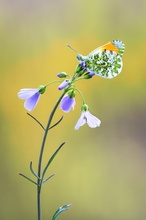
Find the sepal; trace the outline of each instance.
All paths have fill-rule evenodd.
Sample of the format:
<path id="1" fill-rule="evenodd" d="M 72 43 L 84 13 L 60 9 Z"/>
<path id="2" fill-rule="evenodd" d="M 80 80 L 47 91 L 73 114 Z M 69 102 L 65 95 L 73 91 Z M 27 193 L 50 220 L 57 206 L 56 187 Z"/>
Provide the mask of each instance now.
<path id="1" fill-rule="evenodd" d="M 46 86 L 42 85 L 41 84 L 38 88 L 38 92 L 41 94 L 43 94 L 45 92 L 46 88 Z"/>
<path id="2" fill-rule="evenodd" d="M 68 95 L 70 98 L 74 98 L 75 96 L 75 92 L 73 88 L 72 91 L 71 89 L 68 93 Z"/>
<path id="3" fill-rule="evenodd" d="M 87 104 L 84 103 L 81 108 L 81 111 L 88 111 L 89 108 Z"/>

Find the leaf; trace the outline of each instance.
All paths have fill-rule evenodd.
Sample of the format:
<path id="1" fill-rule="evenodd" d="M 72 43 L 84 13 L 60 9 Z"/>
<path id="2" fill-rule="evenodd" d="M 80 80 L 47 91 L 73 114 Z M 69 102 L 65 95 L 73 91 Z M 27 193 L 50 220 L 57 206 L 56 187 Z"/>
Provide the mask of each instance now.
<path id="1" fill-rule="evenodd" d="M 56 174 L 53 174 L 51 175 L 45 179 L 42 183 L 43 184 L 46 182 Z"/>
<path id="2" fill-rule="evenodd" d="M 55 213 L 52 218 L 52 220 L 56 220 L 59 215 L 64 211 L 68 210 L 68 209 L 71 205 L 72 204 L 67 204 L 63 206 L 58 209 Z"/>
<path id="3" fill-rule="evenodd" d="M 45 130 L 44 126 L 40 123 L 41 122 L 34 117 L 34 116 L 27 112 L 27 114 L 37 122 L 43 129 L 44 130 Z"/>
<path id="4" fill-rule="evenodd" d="M 62 121 L 63 117 L 63 115 L 56 123 L 49 128 L 49 130 L 56 126 Z"/>
<path id="5" fill-rule="evenodd" d="M 62 147 L 65 143 L 64 141 L 54 153 L 49 160 L 43 171 L 42 176 L 42 181 L 43 179 L 45 174 L 47 170 L 47 169 L 57 154 Z"/>
<path id="6" fill-rule="evenodd" d="M 19 173 L 19 175 L 25 178 L 31 182 L 37 185 L 39 185 L 37 183 L 28 177 L 21 173 Z"/>
<path id="7" fill-rule="evenodd" d="M 34 171 L 32 167 L 32 160 L 30 163 L 30 169 L 34 176 L 38 178 L 36 179 L 40 179 L 40 178 Z"/>

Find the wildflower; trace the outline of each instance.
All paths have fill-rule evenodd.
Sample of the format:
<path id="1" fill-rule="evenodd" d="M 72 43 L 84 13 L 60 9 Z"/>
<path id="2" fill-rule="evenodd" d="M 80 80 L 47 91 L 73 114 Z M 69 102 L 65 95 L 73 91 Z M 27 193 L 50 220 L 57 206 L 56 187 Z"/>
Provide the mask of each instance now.
<path id="1" fill-rule="evenodd" d="M 58 90 L 61 90 L 65 88 L 69 85 L 69 80 L 65 80 L 59 85 Z"/>
<path id="2" fill-rule="evenodd" d="M 74 96 L 75 98 L 75 94 L 74 90 L 71 90 L 68 94 L 64 96 L 61 102 L 60 107 L 63 111 L 68 113 L 71 109 L 72 108 L 73 110 L 76 103 L 75 100 Z"/>
<path id="3" fill-rule="evenodd" d="M 74 128 L 76 130 L 78 130 L 80 126 L 82 126 L 86 123 L 87 123 L 89 127 L 93 128 L 98 127 L 100 126 L 101 122 L 98 118 L 94 116 L 89 112 L 88 107 L 86 104 L 83 104 L 82 108 L 82 112 L 81 115 Z"/>
<path id="4" fill-rule="evenodd" d="M 39 100 L 41 94 L 43 94 L 45 92 L 46 86 L 40 86 L 37 88 L 28 88 L 22 89 L 18 92 L 18 96 L 20 99 L 27 100 L 24 102 L 24 106 L 28 111 L 32 111 L 36 106 Z"/>

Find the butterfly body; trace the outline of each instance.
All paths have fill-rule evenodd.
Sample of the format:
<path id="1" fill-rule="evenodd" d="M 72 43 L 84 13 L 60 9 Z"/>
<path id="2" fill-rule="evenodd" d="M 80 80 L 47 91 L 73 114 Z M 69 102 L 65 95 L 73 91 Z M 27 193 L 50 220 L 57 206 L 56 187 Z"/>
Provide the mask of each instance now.
<path id="1" fill-rule="evenodd" d="M 95 73 L 95 74 L 105 78 L 113 78 L 118 75 L 121 71 L 123 66 L 122 57 L 122 56 L 124 52 L 125 46 L 122 41 L 117 40 L 113 40 L 111 44 L 110 42 L 94 50 L 86 56 L 83 56 L 79 54 L 78 55 L 77 57 L 78 61 L 83 63 L 85 68 L 87 72 L 90 72 Z"/>

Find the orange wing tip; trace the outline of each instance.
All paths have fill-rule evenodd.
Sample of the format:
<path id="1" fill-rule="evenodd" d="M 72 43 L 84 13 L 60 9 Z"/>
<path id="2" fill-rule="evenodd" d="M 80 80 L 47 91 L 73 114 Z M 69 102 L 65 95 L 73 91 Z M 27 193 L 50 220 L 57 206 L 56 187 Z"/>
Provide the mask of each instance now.
<path id="1" fill-rule="evenodd" d="M 113 44 L 109 42 L 109 43 L 106 44 L 100 47 L 101 52 L 102 51 L 107 50 L 113 51 L 117 53 L 118 53 L 118 48 L 116 48 Z"/>

